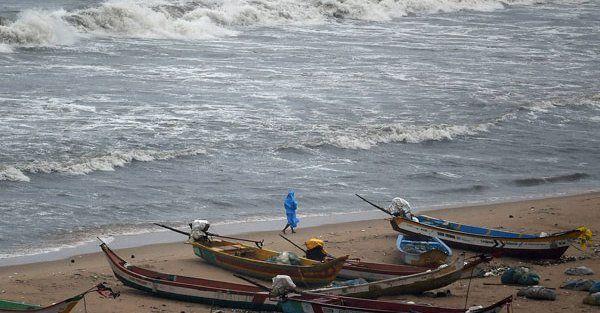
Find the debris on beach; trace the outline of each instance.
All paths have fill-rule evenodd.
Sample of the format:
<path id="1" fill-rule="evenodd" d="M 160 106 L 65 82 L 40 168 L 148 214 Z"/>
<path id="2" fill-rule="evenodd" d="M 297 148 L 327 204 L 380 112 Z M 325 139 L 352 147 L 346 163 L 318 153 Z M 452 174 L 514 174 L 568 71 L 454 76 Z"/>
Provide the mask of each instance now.
<path id="1" fill-rule="evenodd" d="M 558 259 L 533 260 L 529 262 L 536 265 L 546 266 L 562 264 L 576 261 L 581 260 L 587 259 L 590 257 L 584 256 L 562 256 Z"/>
<path id="2" fill-rule="evenodd" d="M 528 267 L 519 266 L 517 267 L 511 267 L 502 274 L 501 279 L 502 284 L 512 284 L 525 285 L 530 286 L 538 284 L 540 280 L 540 276 Z"/>
<path id="3" fill-rule="evenodd" d="M 524 297 L 529 299 L 542 300 L 548 300 L 552 301 L 556 300 L 556 293 L 553 289 L 542 286 L 531 286 L 526 288 L 525 288 L 518 291 L 517 296 Z"/>
<path id="4" fill-rule="evenodd" d="M 578 276 L 593 275 L 594 273 L 595 272 L 591 269 L 585 266 L 578 266 L 580 267 L 568 268 L 567 271 L 566 269 L 564 273 L 568 275 Z"/>
<path id="5" fill-rule="evenodd" d="M 584 298 L 583 303 L 585 304 L 597 306 L 600 306 L 600 292 L 596 292 L 596 293 L 591 294 Z"/>
<path id="6" fill-rule="evenodd" d="M 579 291 L 590 291 L 590 290 L 595 283 L 598 283 L 594 280 L 590 279 L 577 279 L 573 280 L 568 280 L 559 288 L 564 289 Z"/>
<path id="7" fill-rule="evenodd" d="M 473 274 L 472 277 L 478 277 L 482 278 L 485 277 L 489 277 L 500 276 L 501 275 L 509 269 L 509 267 L 504 265 L 497 266 L 485 264 L 480 264 L 473 270 Z"/>

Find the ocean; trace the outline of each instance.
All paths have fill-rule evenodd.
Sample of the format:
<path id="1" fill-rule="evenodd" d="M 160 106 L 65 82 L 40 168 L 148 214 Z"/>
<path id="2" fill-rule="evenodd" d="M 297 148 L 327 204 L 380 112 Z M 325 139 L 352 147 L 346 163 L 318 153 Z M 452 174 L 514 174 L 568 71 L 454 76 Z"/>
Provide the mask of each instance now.
<path id="1" fill-rule="evenodd" d="M 600 1 L 563 0 L 160 0 L 140 1 L 48 0 L 4 0 L 0 1 L 0 253 L 0 258 L 51 251 L 94 239 L 98 236 L 155 231 L 152 221 L 182 225 L 199 218 L 221 224 L 284 219 L 283 200 L 289 188 L 296 191 L 301 218 L 373 210 L 353 195 L 357 192 L 385 206 L 395 196 L 405 197 L 417 209 L 599 190 L 600 173 Z"/>

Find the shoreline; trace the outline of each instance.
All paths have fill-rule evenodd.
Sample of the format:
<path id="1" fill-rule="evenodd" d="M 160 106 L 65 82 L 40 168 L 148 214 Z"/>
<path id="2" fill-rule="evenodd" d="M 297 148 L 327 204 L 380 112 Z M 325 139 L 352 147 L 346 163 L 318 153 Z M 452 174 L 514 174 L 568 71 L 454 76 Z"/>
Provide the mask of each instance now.
<path id="1" fill-rule="evenodd" d="M 92 238 L 50 249 L 50 251 L 12 256 L 0 259 L 0 268 L 21 265 L 56 261 L 98 252 L 98 242 L 97 238 Z M 155 227 L 155 230 L 135 232 L 110 236 L 99 235 L 99 238 L 108 243 L 116 249 L 143 247 L 162 244 L 175 243 L 185 240 L 181 235 Z M 445 211 L 477 207 L 489 205 L 517 203 L 527 201 L 543 200 L 597 193 L 599 190 L 583 190 L 583 191 L 544 195 L 539 195 L 520 197 L 493 198 L 495 200 L 464 203 L 455 203 L 434 205 L 423 210 L 417 208 L 415 211 L 420 213 Z M 301 216 L 302 221 L 301 227 L 308 228 L 350 222 L 382 219 L 386 218 L 385 214 L 376 209 L 371 210 L 362 210 L 347 212 L 331 213 L 320 215 Z M 274 231 L 280 229 L 284 219 L 284 217 L 267 220 L 232 222 L 219 222 L 211 225 L 218 228 L 220 233 L 224 235 L 233 235 L 250 234 L 265 231 Z M 364 209 L 371 206 L 364 203 Z"/>
<path id="2" fill-rule="evenodd" d="M 211 312 L 215 310 L 207 305 L 164 299 L 125 286 L 115 278 L 101 251 L 58 260 L 0 267 L 1 298 L 40 304 L 48 304 L 71 296 L 100 282 L 106 282 L 116 291 L 121 292 L 121 297 L 114 300 L 103 299 L 92 295 L 87 296 L 87 306 L 94 312 Z M 433 216 L 478 225 L 527 232 L 565 230 L 585 225 L 597 235 L 600 231 L 600 191 L 587 193 L 529 200 L 477 205 L 421 211 Z M 378 211 L 374 211 L 375 219 L 342 222 L 336 215 L 336 223 L 310 227 L 306 221 L 290 239 L 299 244 L 312 237 L 318 237 L 325 241 L 327 251 L 334 255 L 347 255 L 367 261 L 396 264 L 400 263 L 395 246 L 397 234 Z M 548 302 L 516 298 L 513 307 L 520 312 L 538 312 L 555 313 L 570 308 L 578 312 L 594 312 L 598 309 L 581 303 L 586 293 L 558 288 L 565 280 L 579 278 L 563 274 L 566 268 L 585 265 L 600 274 L 600 244 L 592 242 L 585 254 L 574 248 L 568 248 L 566 262 L 552 263 L 505 258 L 493 259 L 488 268 L 520 265 L 530 267 L 541 276 L 540 284 L 556 289 L 558 297 L 549 309 Z M 179 237 L 176 243 L 165 243 L 125 248 L 119 248 L 122 242 L 116 241 L 108 245 L 130 263 L 134 265 L 176 275 L 199 277 L 220 281 L 245 283 L 227 271 L 208 264 L 193 254 L 191 247 L 182 243 L 184 238 Z M 499 276 L 472 279 L 468 300 L 469 306 L 489 304 L 511 294 L 515 295 L 518 287 L 501 285 Z M 391 300 L 403 300 L 449 307 L 464 307 L 469 281 L 461 280 L 441 289 L 450 291 L 450 296 L 442 298 L 406 295 L 385 298 Z M 281 225 L 277 224 L 276 230 L 264 230 L 256 232 L 246 232 L 238 226 L 236 230 L 248 239 L 263 240 L 266 248 L 277 251 L 299 251 L 277 236 Z M 222 226 L 215 226 L 215 232 L 223 232 Z M 454 248 L 456 256 L 462 251 Z M 75 312 L 83 312 L 79 306 Z"/>

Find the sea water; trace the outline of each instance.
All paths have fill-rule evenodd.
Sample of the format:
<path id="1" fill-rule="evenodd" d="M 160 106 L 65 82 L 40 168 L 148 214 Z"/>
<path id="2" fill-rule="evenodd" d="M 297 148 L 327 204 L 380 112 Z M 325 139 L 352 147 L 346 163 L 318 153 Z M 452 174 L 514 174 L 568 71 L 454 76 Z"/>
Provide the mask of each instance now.
<path id="1" fill-rule="evenodd" d="M 289 188 L 296 190 L 301 217 L 373 210 L 353 195 L 357 192 L 385 206 L 392 197 L 403 196 L 417 208 L 534 197 L 597 189 L 600 181 L 600 1 L 561 0 L 151 0 L 49 0 L 1 0 L 0 7 L 0 255 L 4 257 L 56 249 L 102 235 L 151 231 L 153 221 L 184 225 L 195 217 L 223 223 L 284 218 L 283 200 Z"/>

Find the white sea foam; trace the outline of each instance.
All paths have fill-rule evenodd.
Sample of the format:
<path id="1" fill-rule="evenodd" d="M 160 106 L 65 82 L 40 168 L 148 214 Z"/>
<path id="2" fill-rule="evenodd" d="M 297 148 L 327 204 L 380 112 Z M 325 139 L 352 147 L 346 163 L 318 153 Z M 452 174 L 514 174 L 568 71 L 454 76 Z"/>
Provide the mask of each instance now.
<path id="1" fill-rule="evenodd" d="M 22 171 L 18 169 L 13 166 L 6 166 L 0 165 L 0 181 L 17 181 L 26 182 L 30 181 L 30 178 L 25 175 Z"/>
<path id="2" fill-rule="evenodd" d="M 308 24 L 321 23 L 336 19 L 347 19 L 383 21 L 412 14 L 425 14 L 466 10 L 489 11 L 499 9 L 511 4 L 530 4 L 533 0 L 316 0 L 312 1 L 298 0 L 223 0 L 201 1 L 161 1 L 111 0 L 96 6 L 72 11 L 59 10 L 55 11 L 29 10 L 20 13 L 16 21 L 0 26 L 0 52 L 11 52 L 10 45 L 25 46 L 46 46 L 69 45 L 80 37 L 89 35 L 127 37 L 194 40 L 235 35 L 238 29 L 245 26 L 269 26 L 287 24 Z"/>
<path id="3" fill-rule="evenodd" d="M 369 149 L 379 144 L 391 143 L 393 142 L 416 143 L 431 141 L 452 140 L 457 137 L 461 136 L 472 135 L 483 132 L 487 132 L 489 127 L 493 124 L 487 123 L 472 126 L 466 125 L 437 125 L 419 126 L 395 124 L 371 126 L 353 130 L 345 134 L 338 135 L 334 135 L 326 139 L 322 144 L 330 144 L 337 147 L 347 149 Z"/>
<path id="4" fill-rule="evenodd" d="M 61 18 L 66 12 L 61 10 L 52 12 L 37 10 L 27 10 L 19 14 L 17 21 L 7 25 L 0 25 L 0 42 L 4 45 L 35 46 L 69 45 L 73 43 L 79 36 L 73 27 Z"/>
<path id="5" fill-rule="evenodd" d="M 97 171 L 113 171 L 118 167 L 122 167 L 134 161 L 147 162 L 158 160 L 166 160 L 181 157 L 198 155 L 207 153 L 204 149 L 192 149 L 161 151 L 155 150 L 144 150 L 139 149 L 127 151 L 118 151 L 105 155 L 80 159 L 67 162 L 43 161 L 36 161 L 25 164 L 18 165 L 4 166 L 0 165 L 0 180 L 29 182 L 30 178 L 24 173 L 62 173 L 78 175 L 82 175 Z"/>
<path id="6" fill-rule="evenodd" d="M 12 47 L 8 44 L 0 43 L 0 53 L 12 53 L 14 51 Z"/>

